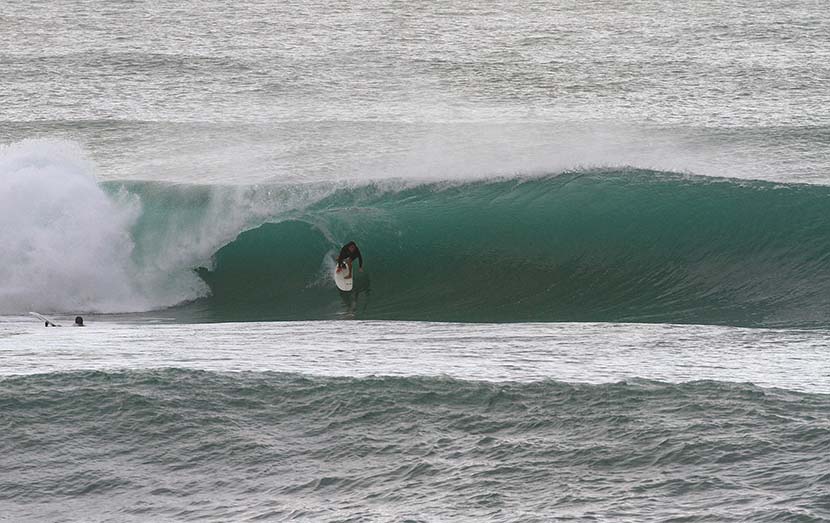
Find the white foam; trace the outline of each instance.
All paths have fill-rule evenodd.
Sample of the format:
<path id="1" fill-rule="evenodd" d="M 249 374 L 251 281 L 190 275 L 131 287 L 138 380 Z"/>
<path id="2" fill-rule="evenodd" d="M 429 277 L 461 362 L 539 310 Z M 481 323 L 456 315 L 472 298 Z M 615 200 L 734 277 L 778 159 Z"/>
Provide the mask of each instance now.
<path id="1" fill-rule="evenodd" d="M 142 202 L 141 197 L 125 188 L 115 192 L 103 190 L 96 179 L 95 166 L 79 145 L 72 142 L 55 140 L 28 140 L 0 147 L 0 314 L 24 313 L 31 310 L 52 313 L 98 312 L 110 313 L 137 312 L 163 308 L 206 296 L 210 290 L 192 269 L 201 265 L 209 266 L 213 254 L 243 231 L 280 218 L 281 213 L 294 212 L 331 193 L 333 187 L 299 186 L 288 188 L 245 186 L 164 188 L 169 191 L 183 190 L 185 203 L 189 191 L 208 190 L 207 195 L 196 206 L 178 205 L 174 200 L 155 209 L 156 216 L 143 216 L 157 201 Z"/>
<path id="2" fill-rule="evenodd" d="M 94 166 L 77 145 L 64 141 L 29 140 L 0 147 L 0 314 L 34 310 L 49 312 L 120 312 L 149 309 L 152 305 L 135 280 L 131 257 L 133 246 L 129 229 L 140 214 L 140 203 L 126 193 L 113 200 L 99 187 L 94 177 Z"/>

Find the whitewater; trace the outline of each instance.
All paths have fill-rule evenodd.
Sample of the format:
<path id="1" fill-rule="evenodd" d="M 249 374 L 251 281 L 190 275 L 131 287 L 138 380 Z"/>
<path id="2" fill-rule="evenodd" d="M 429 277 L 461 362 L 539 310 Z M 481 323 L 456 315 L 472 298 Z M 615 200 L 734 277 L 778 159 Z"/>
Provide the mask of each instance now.
<path id="1" fill-rule="evenodd" d="M 10 1 L 0 16 L 0 489 L 0 519 L 27 521 L 823 521 L 830 519 L 830 376 L 826 363 L 830 315 L 830 26 L 822 2 L 700 2 L 684 5 L 658 0 L 590 3 L 380 2 L 345 3 L 190 0 L 179 2 Z M 349 239 L 359 244 L 366 264 L 351 294 L 340 294 L 332 283 L 333 257 Z M 28 312 L 47 314 L 64 327 L 46 328 Z M 69 327 L 82 314 L 88 327 Z"/>

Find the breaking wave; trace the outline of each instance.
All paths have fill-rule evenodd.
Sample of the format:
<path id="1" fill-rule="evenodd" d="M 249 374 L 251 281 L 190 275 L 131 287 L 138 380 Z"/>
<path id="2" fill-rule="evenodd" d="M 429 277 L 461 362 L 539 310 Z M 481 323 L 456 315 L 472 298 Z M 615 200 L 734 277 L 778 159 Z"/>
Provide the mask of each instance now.
<path id="1" fill-rule="evenodd" d="M 830 317 L 830 187 L 708 178 L 630 168 L 585 170 L 544 176 L 448 183 L 419 183 L 395 180 L 360 185 L 310 184 L 237 186 L 204 186 L 138 182 L 95 182 L 93 170 L 77 151 L 22 144 L 5 148 L 0 156 L 2 232 L 0 238 L 0 312 L 133 312 L 170 309 L 168 314 L 206 321 L 345 318 L 456 321 L 609 321 L 705 323 L 750 326 L 826 326 Z M 344 241 L 356 240 L 365 255 L 366 271 L 357 275 L 355 293 L 341 296 L 330 281 L 333 254 Z"/>

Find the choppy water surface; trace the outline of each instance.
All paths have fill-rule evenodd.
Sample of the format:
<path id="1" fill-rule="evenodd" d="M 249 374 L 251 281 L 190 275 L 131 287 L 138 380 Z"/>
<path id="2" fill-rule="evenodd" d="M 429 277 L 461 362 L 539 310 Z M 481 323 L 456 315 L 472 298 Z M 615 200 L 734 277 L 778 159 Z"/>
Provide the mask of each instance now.
<path id="1" fill-rule="evenodd" d="M 402 518 L 422 521 L 485 519 L 495 520 L 610 519 L 646 521 L 680 518 L 726 521 L 820 520 L 828 514 L 827 452 L 830 448 L 830 377 L 824 365 L 827 333 L 668 325 L 580 324 L 477 325 L 355 321 L 184 325 L 94 322 L 86 328 L 46 328 L 21 321 L 3 322 L 0 344 L 4 362 L 0 401 L 6 420 L 0 462 L 0 503 L 12 520 L 382 520 Z"/>

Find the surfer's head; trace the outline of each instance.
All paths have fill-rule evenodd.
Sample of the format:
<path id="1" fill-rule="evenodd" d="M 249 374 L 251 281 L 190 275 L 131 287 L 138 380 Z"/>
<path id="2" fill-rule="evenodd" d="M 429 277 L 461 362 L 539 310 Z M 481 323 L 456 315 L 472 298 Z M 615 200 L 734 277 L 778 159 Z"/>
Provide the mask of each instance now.
<path id="1" fill-rule="evenodd" d="M 76 316 L 75 321 L 75 326 L 84 326 L 83 319 L 81 316 Z"/>
<path id="2" fill-rule="evenodd" d="M 347 246 L 350 252 L 354 252 L 356 249 L 356 245 L 354 241 L 352 241 L 348 243 Z"/>

